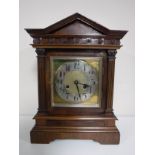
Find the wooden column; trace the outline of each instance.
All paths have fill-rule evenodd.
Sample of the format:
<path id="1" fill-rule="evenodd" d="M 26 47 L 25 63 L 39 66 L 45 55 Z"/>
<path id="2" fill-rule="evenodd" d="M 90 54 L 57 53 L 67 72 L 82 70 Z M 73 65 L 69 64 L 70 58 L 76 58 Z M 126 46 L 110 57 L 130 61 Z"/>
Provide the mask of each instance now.
<path id="1" fill-rule="evenodd" d="M 107 60 L 108 66 L 107 81 L 107 100 L 106 113 L 112 113 L 113 111 L 113 107 L 112 109 L 113 105 L 113 95 L 114 79 L 115 63 L 115 56 L 117 52 L 115 51 L 117 50 L 108 50 L 107 52 L 107 56 L 108 62 Z"/>
<path id="2" fill-rule="evenodd" d="M 45 49 L 41 49 L 39 48 L 37 49 L 36 50 L 37 55 L 38 67 L 38 105 L 39 103 L 38 107 L 38 111 L 39 113 L 43 113 L 47 111 L 46 100 L 46 91 L 45 74 L 46 76 L 45 72 L 46 68 L 45 69 L 46 65 L 45 64 L 46 60 L 45 62 L 46 56 Z"/>

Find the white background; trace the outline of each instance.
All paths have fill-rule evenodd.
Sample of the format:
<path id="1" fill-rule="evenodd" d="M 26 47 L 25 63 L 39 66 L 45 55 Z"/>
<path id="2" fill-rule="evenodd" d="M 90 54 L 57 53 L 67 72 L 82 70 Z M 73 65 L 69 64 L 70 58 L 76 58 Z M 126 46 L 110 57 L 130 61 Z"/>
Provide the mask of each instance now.
<path id="1" fill-rule="evenodd" d="M 135 60 L 134 53 L 134 0 L 71 0 L 64 0 L 66 1 L 58 0 L 21 0 L 20 5 L 20 61 L 19 65 L 20 69 L 20 105 L 19 103 L 20 111 L 20 155 L 31 154 L 35 155 L 36 154 L 57 154 L 59 155 L 64 154 L 68 155 L 73 154 L 93 154 L 98 155 L 102 154 L 111 155 L 115 154 L 124 155 L 134 155 L 134 58 Z M 24 28 L 44 28 L 76 12 L 78 12 L 87 17 L 111 29 L 122 30 L 127 30 L 129 31 L 122 40 L 123 47 L 118 52 L 116 61 L 115 78 L 114 101 L 114 111 L 120 120 L 117 124 L 121 132 L 121 144 L 116 146 L 106 146 L 90 141 L 80 141 L 72 140 L 56 141 L 47 145 L 40 145 L 30 144 L 29 137 L 29 132 L 35 122 L 31 118 L 37 111 L 38 100 L 37 89 L 37 64 L 35 50 L 29 45 L 32 41 L 31 37 L 24 30 Z"/>
<path id="2" fill-rule="evenodd" d="M 155 62 L 154 60 L 155 56 L 154 48 L 155 24 L 154 18 L 155 12 L 154 5 L 155 7 L 155 1 L 153 0 L 141 1 L 143 0 L 136 0 L 136 69 L 136 129 L 136 155 L 155 154 L 154 144 L 155 134 L 155 126 L 154 122 L 155 114 L 154 110 L 155 108 L 155 99 L 154 94 L 155 80 L 155 74 L 154 70 Z M 0 130 L 1 128 L 0 137 L 1 137 L 0 146 L 1 146 L 0 153 L 8 155 L 13 154 L 19 154 L 19 120 L 18 122 L 19 103 L 18 99 L 19 95 L 19 88 L 18 90 L 19 82 L 19 71 L 18 69 L 19 65 L 18 61 L 19 53 L 18 55 L 19 47 L 19 23 L 18 25 L 19 7 L 18 0 L 11 1 L 9 0 L 0 1 L 0 15 L 1 23 L 0 25 L 1 35 L 0 39 L 1 45 L 0 70 L 2 74 L 0 76 L 0 101 L 1 105 L 0 120 Z M 132 155 L 134 153 L 130 153 L 132 140 L 128 138 L 132 135 L 130 131 L 134 127 L 130 127 L 129 121 L 125 121 L 125 125 L 122 120 L 118 121 L 121 123 L 124 130 L 121 130 L 122 135 L 121 137 L 126 135 L 125 140 L 130 142 L 130 144 L 120 143 L 127 146 L 125 147 L 121 145 L 117 146 L 104 146 L 93 143 L 96 146 L 89 145 L 85 141 L 83 144 L 80 140 L 80 145 L 75 142 L 72 143 L 74 145 L 69 145 L 70 143 L 63 143 L 55 146 L 56 142 L 49 145 L 31 145 L 29 142 L 29 131 L 34 121 L 30 121 L 31 116 L 30 115 L 26 122 L 21 120 L 20 127 L 20 141 L 23 141 L 23 147 L 20 146 L 20 150 L 30 155 L 30 151 L 34 155 L 37 148 L 41 155 L 54 154 L 75 154 L 75 152 L 81 154 L 82 150 L 85 154 L 103 154 L 107 155 L 108 154 L 113 155 L 119 147 L 120 152 L 116 154 L 122 155 L 126 154 L 122 151 L 129 152 L 128 154 Z M 78 146 L 84 146 L 82 147 L 89 150 L 85 152 Z M 66 146 L 68 147 L 68 151 L 66 150 Z M 123 131 L 127 132 L 125 135 Z M 45 152 L 42 151 L 44 147 Z M 48 146 L 51 149 L 47 149 Z M 20 155 L 24 154 L 20 152 Z"/>

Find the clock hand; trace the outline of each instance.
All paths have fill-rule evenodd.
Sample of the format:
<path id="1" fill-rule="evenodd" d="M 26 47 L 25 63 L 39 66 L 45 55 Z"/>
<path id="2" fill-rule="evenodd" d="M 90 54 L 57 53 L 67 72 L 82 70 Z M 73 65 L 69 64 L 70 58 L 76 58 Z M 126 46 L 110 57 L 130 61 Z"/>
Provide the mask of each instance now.
<path id="1" fill-rule="evenodd" d="M 78 94 L 80 98 L 81 100 L 81 98 L 78 85 L 78 81 L 76 80 L 75 79 L 74 83 L 76 86 L 78 93 Z"/>
<path id="2" fill-rule="evenodd" d="M 80 84 L 84 86 L 86 88 L 87 87 L 91 87 L 91 86 L 87 84 L 83 84 L 78 82 L 78 84 Z"/>

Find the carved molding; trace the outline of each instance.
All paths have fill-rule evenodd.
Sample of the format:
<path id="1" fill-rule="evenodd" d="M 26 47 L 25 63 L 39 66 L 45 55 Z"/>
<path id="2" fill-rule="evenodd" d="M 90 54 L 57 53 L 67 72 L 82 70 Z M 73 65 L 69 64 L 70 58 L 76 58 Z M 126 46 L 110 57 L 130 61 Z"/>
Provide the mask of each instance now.
<path id="1" fill-rule="evenodd" d="M 38 48 L 34 51 L 36 52 L 38 56 L 44 56 L 46 52 L 46 50 L 41 48 Z"/>
<path id="2" fill-rule="evenodd" d="M 108 59 L 115 59 L 116 57 L 116 55 L 117 51 L 115 50 L 109 50 L 107 51 Z"/>
<path id="3" fill-rule="evenodd" d="M 72 36 L 66 37 L 61 36 L 63 37 L 42 37 L 34 38 L 33 40 L 33 44 L 36 45 L 65 45 L 69 44 L 76 45 L 82 45 L 80 44 L 85 45 L 120 45 L 120 41 L 116 39 L 111 39 L 113 40 L 107 39 L 109 40 L 102 38 L 104 37 L 93 37 L 89 36 L 85 37 L 86 36 L 76 37 Z"/>
<path id="4" fill-rule="evenodd" d="M 104 42 L 105 45 L 120 45 L 120 40 L 118 39 L 105 39 Z"/>

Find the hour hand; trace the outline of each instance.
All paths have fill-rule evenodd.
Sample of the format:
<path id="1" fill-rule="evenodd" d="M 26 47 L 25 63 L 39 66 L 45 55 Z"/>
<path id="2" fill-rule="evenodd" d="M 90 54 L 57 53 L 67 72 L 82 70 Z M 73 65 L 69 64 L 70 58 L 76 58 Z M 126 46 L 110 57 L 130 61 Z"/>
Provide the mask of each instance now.
<path id="1" fill-rule="evenodd" d="M 81 83 L 77 83 L 84 86 L 83 87 L 83 88 L 92 87 L 90 85 Z"/>

